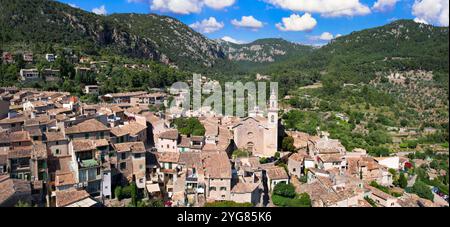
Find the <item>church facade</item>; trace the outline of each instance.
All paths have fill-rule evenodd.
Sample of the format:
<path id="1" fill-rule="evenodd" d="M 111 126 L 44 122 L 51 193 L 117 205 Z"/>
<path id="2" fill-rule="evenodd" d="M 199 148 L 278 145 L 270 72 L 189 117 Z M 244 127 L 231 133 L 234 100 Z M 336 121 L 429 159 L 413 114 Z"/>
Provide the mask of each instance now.
<path id="1" fill-rule="evenodd" d="M 251 152 L 253 156 L 262 157 L 273 157 L 278 149 L 278 107 L 277 96 L 273 90 L 270 98 L 269 107 L 266 114 L 262 113 L 256 106 L 254 111 L 250 112 L 248 117 L 241 119 L 241 121 L 233 126 L 234 138 L 235 145 L 239 148 Z"/>

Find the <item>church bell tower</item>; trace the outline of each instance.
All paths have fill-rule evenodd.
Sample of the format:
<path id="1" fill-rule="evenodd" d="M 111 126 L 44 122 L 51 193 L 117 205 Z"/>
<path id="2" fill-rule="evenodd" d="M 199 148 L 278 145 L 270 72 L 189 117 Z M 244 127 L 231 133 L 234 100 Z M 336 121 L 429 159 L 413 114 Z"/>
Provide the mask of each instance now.
<path id="1" fill-rule="evenodd" d="M 278 105 L 278 101 L 277 96 L 275 92 L 275 90 L 272 90 L 269 103 L 270 105 L 268 111 L 268 126 L 271 128 L 278 128 L 278 110 L 279 112 Z"/>

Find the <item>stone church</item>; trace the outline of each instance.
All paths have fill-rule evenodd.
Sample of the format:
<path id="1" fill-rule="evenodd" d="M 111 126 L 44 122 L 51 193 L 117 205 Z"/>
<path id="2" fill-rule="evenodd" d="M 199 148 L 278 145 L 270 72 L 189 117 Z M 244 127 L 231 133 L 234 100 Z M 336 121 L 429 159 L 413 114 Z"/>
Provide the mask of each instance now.
<path id="1" fill-rule="evenodd" d="M 250 152 L 255 156 L 262 157 L 273 157 L 277 151 L 278 141 L 278 102 L 277 97 L 274 91 L 272 91 L 266 117 L 264 114 L 257 106 L 253 111 L 250 112 L 248 117 L 241 119 L 241 121 L 233 126 L 234 136 L 234 141 L 237 147 L 240 149 L 246 150 Z"/>

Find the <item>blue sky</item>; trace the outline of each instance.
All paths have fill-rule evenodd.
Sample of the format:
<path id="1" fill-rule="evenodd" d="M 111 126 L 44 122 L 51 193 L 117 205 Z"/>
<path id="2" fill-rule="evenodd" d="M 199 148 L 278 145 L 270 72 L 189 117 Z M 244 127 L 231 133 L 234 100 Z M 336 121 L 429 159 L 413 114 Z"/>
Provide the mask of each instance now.
<path id="1" fill-rule="evenodd" d="M 155 13 L 174 17 L 189 25 L 210 38 L 216 39 L 226 37 L 230 37 L 236 42 L 242 41 L 247 42 L 262 38 L 276 38 L 280 37 L 293 42 L 308 44 L 320 45 L 339 35 L 344 35 L 355 31 L 382 25 L 397 19 L 414 19 L 420 22 L 442 26 L 448 26 L 448 0 L 88 0 L 58 0 L 98 14 L 127 13 Z M 248 18 L 242 20 L 244 15 Z"/>

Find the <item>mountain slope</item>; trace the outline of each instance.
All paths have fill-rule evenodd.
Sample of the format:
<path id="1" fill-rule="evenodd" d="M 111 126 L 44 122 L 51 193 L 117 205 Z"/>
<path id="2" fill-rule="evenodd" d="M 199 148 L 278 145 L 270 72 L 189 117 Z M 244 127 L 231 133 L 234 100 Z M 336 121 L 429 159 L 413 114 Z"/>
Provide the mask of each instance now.
<path id="1" fill-rule="evenodd" d="M 266 63 L 270 63 L 287 59 L 291 57 L 298 57 L 312 52 L 314 49 L 313 47 L 299 44 L 292 43 L 282 39 L 260 39 L 248 44 L 237 44 L 221 40 L 218 41 L 224 50 L 226 54 L 228 59 L 232 61 L 243 62 Z"/>
<path id="2" fill-rule="evenodd" d="M 224 54 L 218 45 L 213 41 L 196 32 L 181 22 L 170 17 L 160 16 L 153 14 L 148 15 L 138 14 L 115 14 L 108 17 L 113 20 L 113 21 L 123 25 L 130 29 L 133 34 L 137 34 L 142 37 L 152 40 L 160 51 L 166 54 L 172 61 L 176 62 L 178 66 L 185 68 L 190 66 L 190 64 L 198 64 L 197 67 L 210 67 L 214 65 L 219 61 L 224 59 Z"/>
<path id="3" fill-rule="evenodd" d="M 55 1 L 45 0 L 0 0 L 0 34 L 1 43 L 5 46 L 17 43 L 40 43 L 57 44 L 80 47 L 82 51 L 90 53 L 94 50 L 98 52 L 109 52 L 130 57 L 156 60 L 166 64 L 173 63 L 184 69 L 192 69 L 213 66 L 216 62 L 224 59 L 223 54 L 215 42 L 209 40 L 173 18 L 154 15 L 144 15 L 126 14 L 106 16 L 96 15 Z"/>
<path id="4" fill-rule="evenodd" d="M 448 43 L 449 39 L 448 27 L 437 27 L 430 25 L 420 24 L 410 20 L 400 20 L 380 27 L 354 32 L 348 35 L 339 37 L 327 45 L 320 48 L 305 56 L 298 59 L 289 59 L 284 62 L 278 62 L 271 67 L 271 72 L 281 77 L 286 76 L 299 76 L 292 73 L 299 69 L 303 69 L 310 74 L 330 75 L 339 78 L 340 81 L 353 83 L 364 82 L 368 82 L 374 78 L 377 73 L 383 73 L 393 71 L 398 71 L 421 70 L 448 73 L 449 67 L 448 57 L 449 51 Z"/>
<path id="5" fill-rule="evenodd" d="M 345 64 L 352 66 L 356 70 L 358 66 L 368 70 L 416 70 L 443 71 L 448 72 L 448 56 L 449 52 L 448 39 L 448 27 L 438 27 L 416 23 L 410 20 L 400 20 L 384 26 L 352 33 L 346 36 L 340 37 L 328 45 L 320 49 L 318 54 L 329 56 L 329 66 L 341 66 Z"/>
<path id="6" fill-rule="evenodd" d="M 22 42 L 29 43 L 44 43 L 68 45 L 80 45 L 85 51 L 89 51 L 93 48 L 98 49 L 105 48 L 117 53 L 124 54 L 133 57 L 141 57 L 156 60 L 161 60 L 161 53 L 155 48 L 155 44 L 150 40 L 141 38 L 132 34 L 124 27 L 117 23 L 111 22 L 108 18 L 83 11 L 54 1 L 42 0 L 0 0 L 0 24 L 3 44 Z"/>

